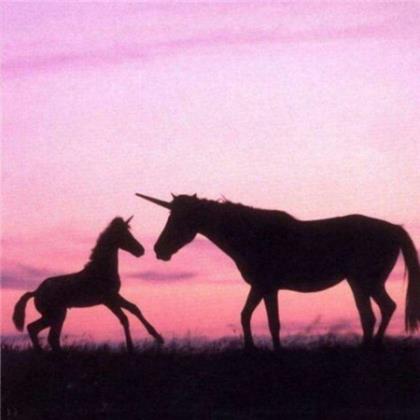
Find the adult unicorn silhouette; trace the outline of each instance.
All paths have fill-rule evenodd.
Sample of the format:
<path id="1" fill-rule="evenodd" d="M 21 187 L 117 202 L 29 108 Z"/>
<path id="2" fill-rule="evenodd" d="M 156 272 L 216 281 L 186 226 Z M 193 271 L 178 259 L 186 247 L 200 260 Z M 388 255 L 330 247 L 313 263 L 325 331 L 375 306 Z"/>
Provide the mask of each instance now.
<path id="1" fill-rule="evenodd" d="M 38 339 L 38 332 L 50 326 L 48 341 L 54 351 L 60 351 L 60 335 L 66 315 L 67 309 L 73 307 L 87 307 L 102 304 L 109 308 L 122 324 L 126 340 L 127 350 L 132 352 L 133 348 L 128 319 L 122 308 L 132 313 L 142 322 L 149 334 L 153 336 L 157 342 L 163 343 L 163 339 L 145 318 L 137 306 L 122 297 L 119 293 L 121 284 L 118 272 L 118 250 L 122 249 L 137 257 L 144 255 L 144 248 L 134 237 L 130 231 L 129 223 L 132 217 L 125 221 L 120 217 L 116 217 L 100 235 L 90 257 L 90 260 L 80 272 L 49 278 L 43 281 L 35 291 L 25 293 L 16 304 L 14 309 L 13 320 L 17 329 L 22 331 L 24 326 L 25 308 L 28 300 L 34 296 L 36 309 L 42 314 L 41 318 L 28 325 L 28 333 L 35 349 L 41 349 Z"/>
<path id="2" fill-rule="evenodd" d="M 168 261 L 174 253 L 194 239 L 198 232 L 205 236 L 234 260 L 244 280 L 251 286 L 249 294 L 241 314 L 241 320 L 246 348 L 254 348 L 250 324 L 253 311 L 261 301 L 265 303 L 274 349 L 280 349 L 279 333 L 280 329 L 277 292 L 280 288 L 302 292 L 311 292 L 324 290 L 346 279 L 351 287 L 362 324 L 364 345 L 381 344 L 387 327 L 396 307 L 395 303 L 386 292 L 384 285 L 401 251 L 408 271 L 408 286 L 406 299 L 405 326 L 408 331 L 414 331 L 420 326 L 420 266 L 414 243 L 406 231 L 400 226 L 384 221 L 360 215 L 353 215 L 313 221 L 301 221 L 282 211 L 258 209 L 227 201 L 218 202 L 185 195 L 173 196 L 173 201 L 167 202 L 137 192 L 137 196 L 170 210 L 170 216 L 154 248 L 157 258 Z M 371 298 L 378 304 L 381 314 L 381 322 L 374 337 L 375 318 L 371 304 Z"/>

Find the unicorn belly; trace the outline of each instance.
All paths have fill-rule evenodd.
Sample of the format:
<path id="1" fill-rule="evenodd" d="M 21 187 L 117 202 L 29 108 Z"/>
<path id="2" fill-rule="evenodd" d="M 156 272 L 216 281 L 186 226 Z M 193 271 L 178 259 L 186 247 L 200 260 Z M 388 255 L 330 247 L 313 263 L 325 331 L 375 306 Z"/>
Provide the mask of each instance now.
<path id="1" fill-rule="evenodd" d="M 303 292 L 314 292 L 324 290 L 337 284 L 346 277 L 342 268 L 336 262 L 326 259 L 313 260 L 308 262 L 289 259 L 288 261 L 276 262 L 269 261 L 247 270 L 240 270 L 242 275 L 246 282 L 252 286 L 256 286 L 267 291 L 282 289 Z"/>
<path id="2" fill-rule="evenodd" d="M 314 292 L 321 291 L 334 286 L 341 282 L 346 277 L 337 275 L 336 276 L 324 277 L 319 278 L 315 277 L 309 278 L 300 278 L 286 279 L 280 280 L 276 284 L 278 289 L 282 289 L 295 291 L 302 292 Z"/>

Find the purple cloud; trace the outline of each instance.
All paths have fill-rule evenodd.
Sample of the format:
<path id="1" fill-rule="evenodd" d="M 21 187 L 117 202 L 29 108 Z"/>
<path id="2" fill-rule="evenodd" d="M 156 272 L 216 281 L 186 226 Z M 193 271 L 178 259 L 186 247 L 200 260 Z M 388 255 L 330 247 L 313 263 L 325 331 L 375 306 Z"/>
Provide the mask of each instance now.
<path id="1" fill-rule="evenodd" d="M 44 269 L 40 269 L 28 266 L 21 264 L 17 264 L 13 269 L 3 270 L 1 274 L 1 287 L 4 289 L 18 289 L 31 290 L 35 288 L 46 278 L 52 275 L 51 271 Z"/>
<path id="2" fill-rule="evenodd" d="M 52 6 L 46 8 L 44 14 L 32 8 L 25 15 L 18 6 L 10 6 L 6 11 L 10 22 L 6 28 L 6 37 L 3 55 L 3 71 L 6 76 L 13 76 L 35 71 L 66 69 L 118 64 L 129 61 L 139 61 L 196 50 L 205 51 L 211 48 L 249 45 L 321 42 L 350 39 L 383 39 L 408 37 L 414 40 L 417 36 L 417 21 L 409 7 L 398 7 L 389 10 L 379 7 L 367 7 L 362 19 L 356 8 L 335 6 L 327 8 L 307 7 L 305 13 L 292 7 L 243 5 L 234 7 L 190 7 L 150 8 L 141 6 L 129 11 L 121 9 L 120 22 L 125 22 L 121 26 L 115 23 L 115 10 L 110 11 L 105 7 L 86 8 L 70 7 L 73 19 L 56 17 L 62 14 Z M 43 20 L 44 24 L 33 25 L 34 17 Z M 55 10 L 56 14 L 53 19 L 46 18 Z M 79 25 L 90 20 L 91 25 Z M 148 25 L 143 25 L 144 18 L 148 20 Z M 28 30 L 24 37 L 22 27 Z M 105 34 L 98 38 L 97 33 Z M 51 33 L 57 34 L 51 39 Z"/>
<path id="3" fill-rule="evenodd" d="M 50 54 L 38 55 L 31 55 L 5 60 L 2 67 L 6 76 L 21 74 L 34 71 L 52 70 L 79 67 L 95 67 L 99 65 L 115 65 L 130 61 L 151 59 L 163 55 L 171 55 L 193 49 L 205 49 L 226 46 L 255 45 L 268 43 L 273 44 L 285 44 L 329 41 L 343 39 L 377 38 L 385 36 L 386 30 L 383 26 L 364 25 L 345 28 L 325 28 L 308 31 L 300 31 L 292 33 L 276 30 L 254 30 L 242 33 L 216 32 L 209 35 L 201 35 L 171 40 L 146 43 L 124 43 L 94 50 L 81 52 L 75 51 L 58 52 Z"/>
<path id="4" fill-rule="evenodd" d="M 133 278 L 149 281 L 163 282 L 168 281 L 178 281 L 189 280 L 198 276 L 198 272 L 188 271 L 182 271 L 162 272 L 151 270 L 147 270 L 145 271 L 135 272 L 128 275 L 128 277 Z"/>

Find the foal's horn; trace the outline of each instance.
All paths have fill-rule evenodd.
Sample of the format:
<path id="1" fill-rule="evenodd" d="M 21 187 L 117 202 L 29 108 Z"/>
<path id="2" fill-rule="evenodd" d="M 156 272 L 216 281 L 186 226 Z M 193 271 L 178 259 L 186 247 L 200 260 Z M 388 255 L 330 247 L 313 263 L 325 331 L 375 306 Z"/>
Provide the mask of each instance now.
<path id="1" fill-rule="evenodd" d="M 161 200 L 145 195 L 138 193 L 135 194 L 135 195 L 158 205 L 164 207 L 168 209 L 171 209 L 171 203 Z"/>
<path id="2" fill-rule="evenodd" d="M 132 219 L 133 219 L 134 215 L 132 215 L 132 216 L 128 218 L 125 222 L 127 225 L 129 224 Z"/>

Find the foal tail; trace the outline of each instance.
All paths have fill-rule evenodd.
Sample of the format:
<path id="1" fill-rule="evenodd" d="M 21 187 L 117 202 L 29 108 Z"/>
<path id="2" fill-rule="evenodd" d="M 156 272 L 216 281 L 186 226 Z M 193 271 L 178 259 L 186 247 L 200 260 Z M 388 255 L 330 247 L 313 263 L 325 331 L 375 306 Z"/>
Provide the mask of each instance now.
<path id="1" fill-rule="evenodd" d="M 17 330 L 22 331 L 24 326 L 25 316 L 25 310 L 27 302 L 27 301 L 35 295 L 35 292 L 27 292 L 19 299 L 14 308 L 13 317 L 13 321 Z"/>
<path id="2" fill-rule="evenodd" d="M 406 298 L 405 321 L 405 329 L 409 332 L 415 332 L 420 326 L 420 267 L 417 252 L 414 243 L 406 231 L 402 227 L 400 233 L 400 245 L 408 272 L 408 284 Z"/>

